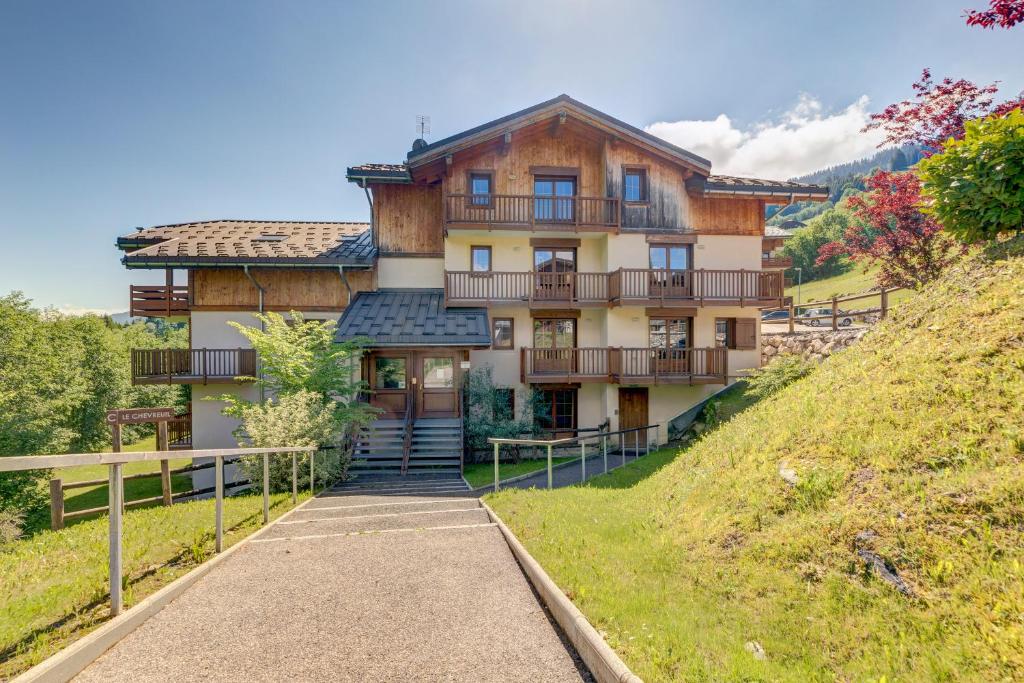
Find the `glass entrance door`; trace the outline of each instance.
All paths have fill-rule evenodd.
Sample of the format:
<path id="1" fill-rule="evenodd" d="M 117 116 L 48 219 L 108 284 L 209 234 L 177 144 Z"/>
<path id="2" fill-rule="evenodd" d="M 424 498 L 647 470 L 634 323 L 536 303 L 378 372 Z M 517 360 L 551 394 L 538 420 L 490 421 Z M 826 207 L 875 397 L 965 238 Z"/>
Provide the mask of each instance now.
<path id="1" fill-rule="evenodd" d="M 536 248 L 534 254 L 536 277 L 534 298 L 538 300 L 551 300 L 570 301 L 574 299 L 576 264 L 576 249 L 567 249 Z"/>
<path id="2" fill-rule="evenodd" d="M 551 177 L 537 176 L 534 181 L 534 218 L 536 222 L 555 223 L 571 223 L 575 221 L 575 209 L 576 179 L 572 177 Z"/>
<path id="3" fill-rule="evenodd" d="M 649 251 L 651 272 L 650 277 L 651 296 L 660 297 L 687 298 L 692 296 L 690 247 L 683 245 L 651 245 Z"/>

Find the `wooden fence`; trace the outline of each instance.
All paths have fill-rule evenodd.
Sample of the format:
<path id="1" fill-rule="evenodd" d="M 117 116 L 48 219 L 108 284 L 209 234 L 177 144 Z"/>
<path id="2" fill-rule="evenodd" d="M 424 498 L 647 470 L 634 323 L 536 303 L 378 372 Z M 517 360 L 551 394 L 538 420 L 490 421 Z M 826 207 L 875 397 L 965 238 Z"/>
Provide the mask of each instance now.
<path id="1" fill-rule="evenodd" d="M 790 333 L 794 332 L 797 309 L 817 309 L 828 308 L 830 313 L 814 315 L 800 315 L 800 321 L 828 320 L 833 331 L 838 330 L 840 326 L 840 321 L 849 318 L 878 314 L 881 320 L 887 317 L 890 307 L 889 296 L 894 292 L 907 289 L 900 287 L 882 289 L 861 294 L 841 297 L 833 297 L 827 300 L 807 302 L 796 305 L 790 300 L 787 306 L 762 308 L 762 314 L 777 311 L 788 311 L 787 321 Z M 855 301 L 870 299 L 879 297 L 879 305 L 876 307 L 841 310 L 838 304 Z"/>

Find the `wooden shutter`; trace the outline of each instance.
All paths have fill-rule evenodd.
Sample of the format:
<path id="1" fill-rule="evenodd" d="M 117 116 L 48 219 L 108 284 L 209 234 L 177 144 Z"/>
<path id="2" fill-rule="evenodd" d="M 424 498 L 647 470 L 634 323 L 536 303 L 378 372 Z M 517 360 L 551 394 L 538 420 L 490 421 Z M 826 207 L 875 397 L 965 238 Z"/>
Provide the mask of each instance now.
<path id="1" fill-rule="evenodd" d="M 735 349 L 754 349 L 758 346 L 756 336 L 757 330 L 756 319 L 752 318 L 737 318 L 735 321 Z"/>

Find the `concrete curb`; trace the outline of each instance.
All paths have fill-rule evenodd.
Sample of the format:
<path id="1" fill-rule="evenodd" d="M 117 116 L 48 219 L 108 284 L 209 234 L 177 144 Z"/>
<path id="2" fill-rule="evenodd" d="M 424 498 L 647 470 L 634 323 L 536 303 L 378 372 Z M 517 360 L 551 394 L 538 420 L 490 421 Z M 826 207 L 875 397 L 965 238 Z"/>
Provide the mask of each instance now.
<path id="1" fill-rule="evenodd" d="M 590 671 L 600 683 L 643 683 L 618 656 L 579 610 L 558 587 L 497 515 L 485 502 L 480 501 L 490 519 L 496 524 L 528 578 Z"/>
<path id="2" fill-rule="evenodd" d="M 257 538 L 320 496 L 329 489 L 324 490 L 303 502 L 222 552 L 141 601 L 89 634 L 69 645 L 15 678 L 11 683 L 45 683 L 69 681 L 121 640 L 166 606 L 213 569 L 227 560 L 249 542 Z"/>

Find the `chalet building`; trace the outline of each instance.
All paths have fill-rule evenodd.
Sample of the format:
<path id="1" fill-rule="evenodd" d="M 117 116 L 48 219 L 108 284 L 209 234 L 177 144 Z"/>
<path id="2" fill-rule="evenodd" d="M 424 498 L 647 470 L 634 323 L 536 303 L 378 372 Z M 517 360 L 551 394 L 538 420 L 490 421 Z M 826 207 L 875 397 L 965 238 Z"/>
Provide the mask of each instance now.
<path id="1" fill-rule="evenodd" d="M 384 412 L 359 453 L 375 468 L 458 467 L 461 461 L 461 380 L 468 368 L 489 366 L 517 412 L 535 390 L 546 407 L 545 426 L 560 434 L 607 423 L 613 429 L 659 424 L 666 435 L 666 422 L 760 363 L 758 307 L 781 304 L 784 266 L 774 253 L 782 237 L 765 235 L 765 205 L 827 199 L 827 187 L 711 174 L 711 162 L 564 95 L 435 142 L 415 141 L 404 163 L 374 163 L 348 167 L 347 179 L 364 190 L 370 202 L 370 223 L 213 221 L 147 228 L 118 239 L 126 267 L 167 270 L 163 286 L 132 286 L 132 314 L 188 318 L 191 344 L 187 351 L 134 351 L 133 370 L 135 382 L 179 382 L 193 385 L 191 445 L 197 449 L 233 445 L 233 423 L 219 414 L 220 404 L 202 398 L 231 391 L 255 398 L 253 386 L 240 386 L 234 378 L 257 373 L 259 360 L 228 320 L 254 326 L 253 311 L 301 311 L 306 317 L 338 320 L 337 340 L 370 339 L 361 370 L 372 391 L 369 400 Z M 172 270 L 187 271 L 187 285 L 174 285 Z"/>

